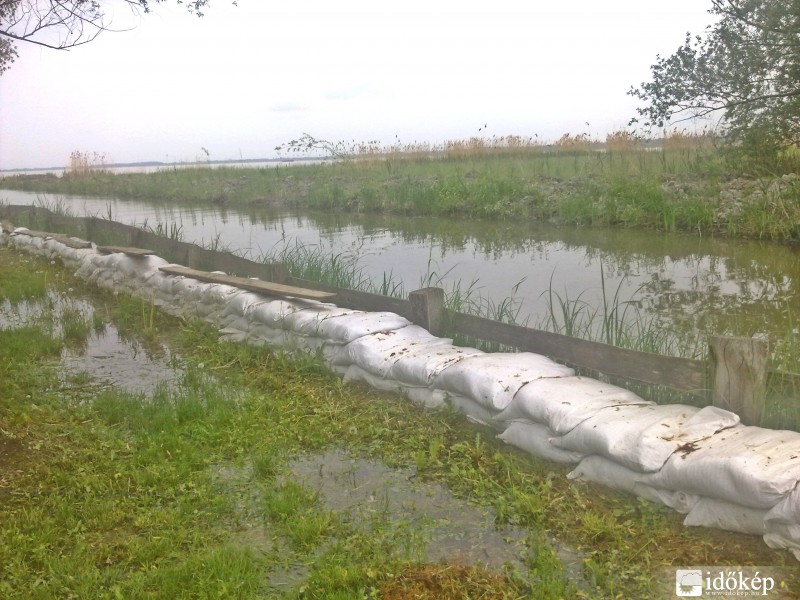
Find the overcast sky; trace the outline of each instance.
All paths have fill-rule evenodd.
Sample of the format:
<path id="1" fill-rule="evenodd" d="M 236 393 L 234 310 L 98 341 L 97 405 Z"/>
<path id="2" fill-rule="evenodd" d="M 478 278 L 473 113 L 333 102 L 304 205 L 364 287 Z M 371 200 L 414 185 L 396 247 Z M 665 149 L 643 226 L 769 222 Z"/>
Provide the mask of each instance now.
<path id="1" fill-rule="evenodd" d="M 511 134 L 554 140 L 564 133 L 588 133 L 597 138 L 627 125 L 637 103 L 625 93 L 646 78 L 657 54 L 670 55 L 681 44 L 686 32 L 699 33 L 712 21 L 703 0 L 481 0 L 409 0 L 392 4 L 370 0 L 307 0 L 303 1 L 241 0 L 233 7 L 228 0 L 214 0 L 200 20 L 170 1 L 137 18 L 120 7 L 112 25 L 132 31 L 104 34 L 91 43 L 64 53 L 21 43 L 17 60 L 0 80 L 0 169 L 67 165 L 72 150 L 105 154 L 107 162 L 196 160 L 204 157 L 203 148 L 216 160 L 275 156 L 274 147 L 306 133 L 329 140 L 430 141 Z"/>

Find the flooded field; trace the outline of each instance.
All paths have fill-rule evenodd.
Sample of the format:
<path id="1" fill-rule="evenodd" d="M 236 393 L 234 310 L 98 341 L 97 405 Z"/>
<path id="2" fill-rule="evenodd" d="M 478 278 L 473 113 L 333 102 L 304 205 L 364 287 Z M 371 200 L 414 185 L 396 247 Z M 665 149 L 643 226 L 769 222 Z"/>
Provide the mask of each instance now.
<path id="1" fill-rule="evenodd" d="M 92 390 L 111 389 L 151 397 L 157 390 L 177 387 L 182 373 L 176 358 L 165 344 L 157 343 L 146 346 L 134 336 L 124 335 L 86 300 L 50 291 L 44 300 L 11 303 L 6 300 L 0 303 L 0 329 L 20 328 L 39 324 L 50 329 L 55 337 L 63 337 L 69 341 L 62 351 L 59 370 L 62 385 L 70 389 L 83 386 Z"/>
<path id="2" fill-rule="evenodd" d="M 557 227 L 544 223 L 321 213 L 291 213 L 277 209 L 242 213 L 215 207 L 200 209 L 107 199 L 71 197 L 47 199 L 31 193 L 2 190 L 0 200 L 12 204 L 58 203 L 75 215 L 111 216 L 115 221 L 179 233 L 181 240 L 238 253 L 255 260 L 299 245 L 337 256 L 353 269 L 379 282 L 384 276 L 408 292 L 431 283 L 468 292 L 488 306 L 511 300 L 518 321 L 535 325 L 557 312 L 565 301 L 580 311 L 584 318 L 601 315 L 612 305 L 621 305 L 627 316 L 654 321 L 702 340 L 707 333 L 767 336 L 778 339 L 797 332 L 796 316 L 800 310 L 800 248 L 789 244 L 610 229 Z"/>

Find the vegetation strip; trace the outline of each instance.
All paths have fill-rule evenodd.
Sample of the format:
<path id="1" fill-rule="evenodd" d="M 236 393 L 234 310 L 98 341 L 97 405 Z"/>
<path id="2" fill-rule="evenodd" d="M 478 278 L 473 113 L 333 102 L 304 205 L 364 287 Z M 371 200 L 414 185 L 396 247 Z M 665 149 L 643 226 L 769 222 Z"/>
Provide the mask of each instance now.
<path id="1" fill-rule="evenodd" d="M 764 160 L 744 161 L 716 149 L 715 137 L 674 131 L 654 148 L 624 131 L 609 135 L 604 144 L 597 144 L 583 136 L 565 136 L 550 146 L 516 137 L 456 141 L 435 153 L 414 148 L 355 148 L 342 154 L 349 159 L 326 164 L 272 168 L 190 167 L 146 173 L 114 174 L 98 164 L 68 171 L 61 175 L 23 175 L 0 178 L 0 187 L 56 194 L 87 195 L 193 205 L 212 205 L 241 208 L 288 207 L 331 211 L 382 212 L 424 216 L 431 215 L 555 222 L 563 225 L 631 227 L 670 232 L 680 231 L 784 241 L 800 239 L 800 181 L 797 176 L 798 153 L 792 149 Z"/>

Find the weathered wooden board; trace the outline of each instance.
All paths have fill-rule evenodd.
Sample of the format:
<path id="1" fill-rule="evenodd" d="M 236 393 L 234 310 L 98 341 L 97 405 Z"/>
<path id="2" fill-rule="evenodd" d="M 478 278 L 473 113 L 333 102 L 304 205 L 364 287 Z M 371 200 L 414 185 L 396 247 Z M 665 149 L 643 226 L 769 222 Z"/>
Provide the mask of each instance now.
<path id="1" fill-rule="evenodd" d="M 224 284 L 247 290 L 271 295 L 286 296 L 323 301 L 330 300 L 335 297 L 335 293 L 263 281 L 259 280 L 213 273 L 179 266 L 165 266 L 160 268 L 161 271 L 169 274 L 190 277 L 204 282 Z"/>
<path id="2" fill-rule="evenodd" d="M 286 284 L 327 291 L 335 294 L 338 306 L 373 312 L 382 312 L 386 311 L 393 312 L 407 318 L 410 316 L 410 304 L 408 300 L 374 293 L 335 287 L 323 283 L 313 282 L 293 277 L 287 277 Z"/>
<path id="3" fill-rule="evenodd" d="M 98 246 L 97 250 L 102 253 L 106 254 L 117 253 L 123 253 L 127 255 L 136 257 L 147 256 L 155 254 L 154 251 L 147 249 L 122 246 Z"/>

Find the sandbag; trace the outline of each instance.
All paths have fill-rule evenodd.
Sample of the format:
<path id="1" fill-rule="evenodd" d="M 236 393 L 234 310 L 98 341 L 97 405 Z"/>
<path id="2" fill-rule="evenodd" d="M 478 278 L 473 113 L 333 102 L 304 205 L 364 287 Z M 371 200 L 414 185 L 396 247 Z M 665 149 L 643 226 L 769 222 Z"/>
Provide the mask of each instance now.
<path id="1" fill-rule="evenodd" d="M 525 352 L 521 353 L 487 353 L 465 358 L 443 369 L 433 380 L 434 387 L 465 396 L 480 404 L 495 414 L 508 406 L 516 393 L 523 385 L 537 379 L 551 377 L 566 377 L 574 374 L 574 370 L 537 354 Z"/>
<path id="2" fill-rule="evenodd" d="M 387 377 L 392 366 L 405 355 L 417 350 L 430 352 L 438 346 L 448 345 L 451 341 L 433 336 L 425 329 L 417 325 L 409 325 L 399 329 L 362 336 L 354 340 L 346 345 L 349 361 L 380 377 Z M 417 382 L 421 385 L 427 385 L 427 381 Z"/>
<path id="3" fill-rule="evenodd" d="M 538 379 L 523 386 L 514 397 L 512 402 L 496 417 L 498 421 L 509 422 L 519 419 L 526 419 L 544 424 L 555 433 L 562 435 L 567 433 L 580 423 L 595 415 L 602 409 L 616 406 L 633 404 L 650 405 L 655 403 L 643 399 L 631 391 L 586 377 L 567 377 Z"/>
<path id="4" fill-rule="evenodd" d="M 305 305 L 299 305 L 298 309 L 287 313 L 283 319 L 283 326 L 296 332 L 305 335 L 320 337 L 320 324 L 323 320 L 334 317 L 359 313 L 364 312 L 353 309 L 341 308 L 331 304 L 325 304 L 317 302 L 306 301 Z"/>
<path id="5" fill-rule="evenodd" d="M 170 264 L 166 260 L 154 255 L 138 257 L 131 257 L 121 254 L 123 258 L 114 266 L 120 273 L 127 277 L 135 279 L 143 279 L 151 275 L 161 267 Z"/>
<path id="6" fill-rule="evenodd" d="M 551 444 L 550 439 L 555 435 L 547 426 L 529 421 L 513 421 L 497 438 L 508 444 L 516 447 L 537 457 L 563 464 L 574 464 L 579 462 L 585 455 L 561 449 Z"/>
<path id="7" fill-rule="evenodd" d="M 409 348 L 390 367 L 386 376 L 413 385 L 431 385 L 436 376 L 448 367 L 468 357 L 484 354 L 481 350 L 456 346 L 446 343 L 444 344 L 421 345 Z"/>
<path id="8" fill-rule="evenodd" d="M 247 332 L 243 331 L 233 328 L 224 328 L 219 331 L 219 341 L 237 343 L 245 341 L 247 336 Z"/>
<path id="9" fill-rule="evenodd" d="M 445 403 L 445 393 L 425 387 L 411 386 L 395 381 L 376 376 L 356 365 L 351 365 L 342 371 L 343 367 L 337 367 L 333 369 L 343 374 L 343 382 L 361 381 L 376 389 L 398 393 L 416 403 L 430 409 L 441 408 Z"/>
<path id="10" fill-rule="evenodd" d="M 694 505 L 682 523 L 686 526 L 701 526 L 754 535 L 763 535 L 765 531 L 765 517 L 768 510 L 749 507 L 713 498 L 701 497 Z"/>
<path id="11" fill-rule="evenodd" d="M 754 508 L 772 508 L 792 491 L 800 478 L 800 433 L 792 431 L 772 430 L 757 427 L 737 426 L 693 443 L 671 456 L 658 473 L 654 473 L 647 478 L 648 483 L 662 488 L 677 489 Z"/>
<path id="12" fill-rule="evenodd" d="M 227 302 L 222 314 L 224 316 L 234 315 L 242 317 L 246 316 L 249 310 L 254 309 L 264 303 L 265 299 L 260 295 L 252 292 L 242 291 L 228 298 Z"/>
<path id="13" fill-rule="evenodd" d="M 345 344 L 366 335 L 394 330 L 411 325 L 410 321 L 401 316 L 391 312 L 358 312 L 360 313 L 347 314 L 326 319 L 319 322 L 317 336 L 326 338 L 332 341 Z"/>
<path id="14" fill-rule="evenodd" d="M 596 483 L 616 490 L 634 495 L 655 503 L 661 503 L 681 513 L 688 513 L 699 499 L 697 495 L 674 490 L 667 490 L 651 486 L 644 482 L 644 475 L 599 455 L 590 455 L 581 460 L 577 467 L 567 475 L 567 479 Z"/>
<path id="15" fill-rule="evenodd" d="M 765 527 L 764 540 L 769 547 L 775 549 L 789 549 L 799 561 L 800 559 L 800 481 L 794 489 L 772 508 L 767 513 L 764 519 Z"/>
<path id="16" fill-rule="evenodd" d="M 446 403 L 456 410 L 464 414 L 472 422 L 492 428 L 499 429 L 498 425 L 493 419 L 496 412 L 475 401 L 471 398 L 458 394 L 446 392 Z"/>
<path id="17" fill-rule="evenodd" d="M 296 301 L 278 300 L 272 300 L 253 307 L 249 314 L 250 318 L 255 322 L 275 328 L 282 328 L 285 317 L 290 314 L 298 310 L 302 310 L 303 305 Z"/>
<path id="18" fill-rule="evenodd" d="M 612 459 L 629 468 L 643 472 L 653 472 L 659 470 L 673 452 L 722 430 L 737 425 L 740 419 L 733 413 L 711 406 L 702 409 L 684 405 L 624 405 L 611 408 L 601 409 L 596 415 L 585 420 L 554 442 L 558 447 L 587 454 L 599 454 Z M 684 489 L 679 486 L 665 485 L 669 489 Z"/>

